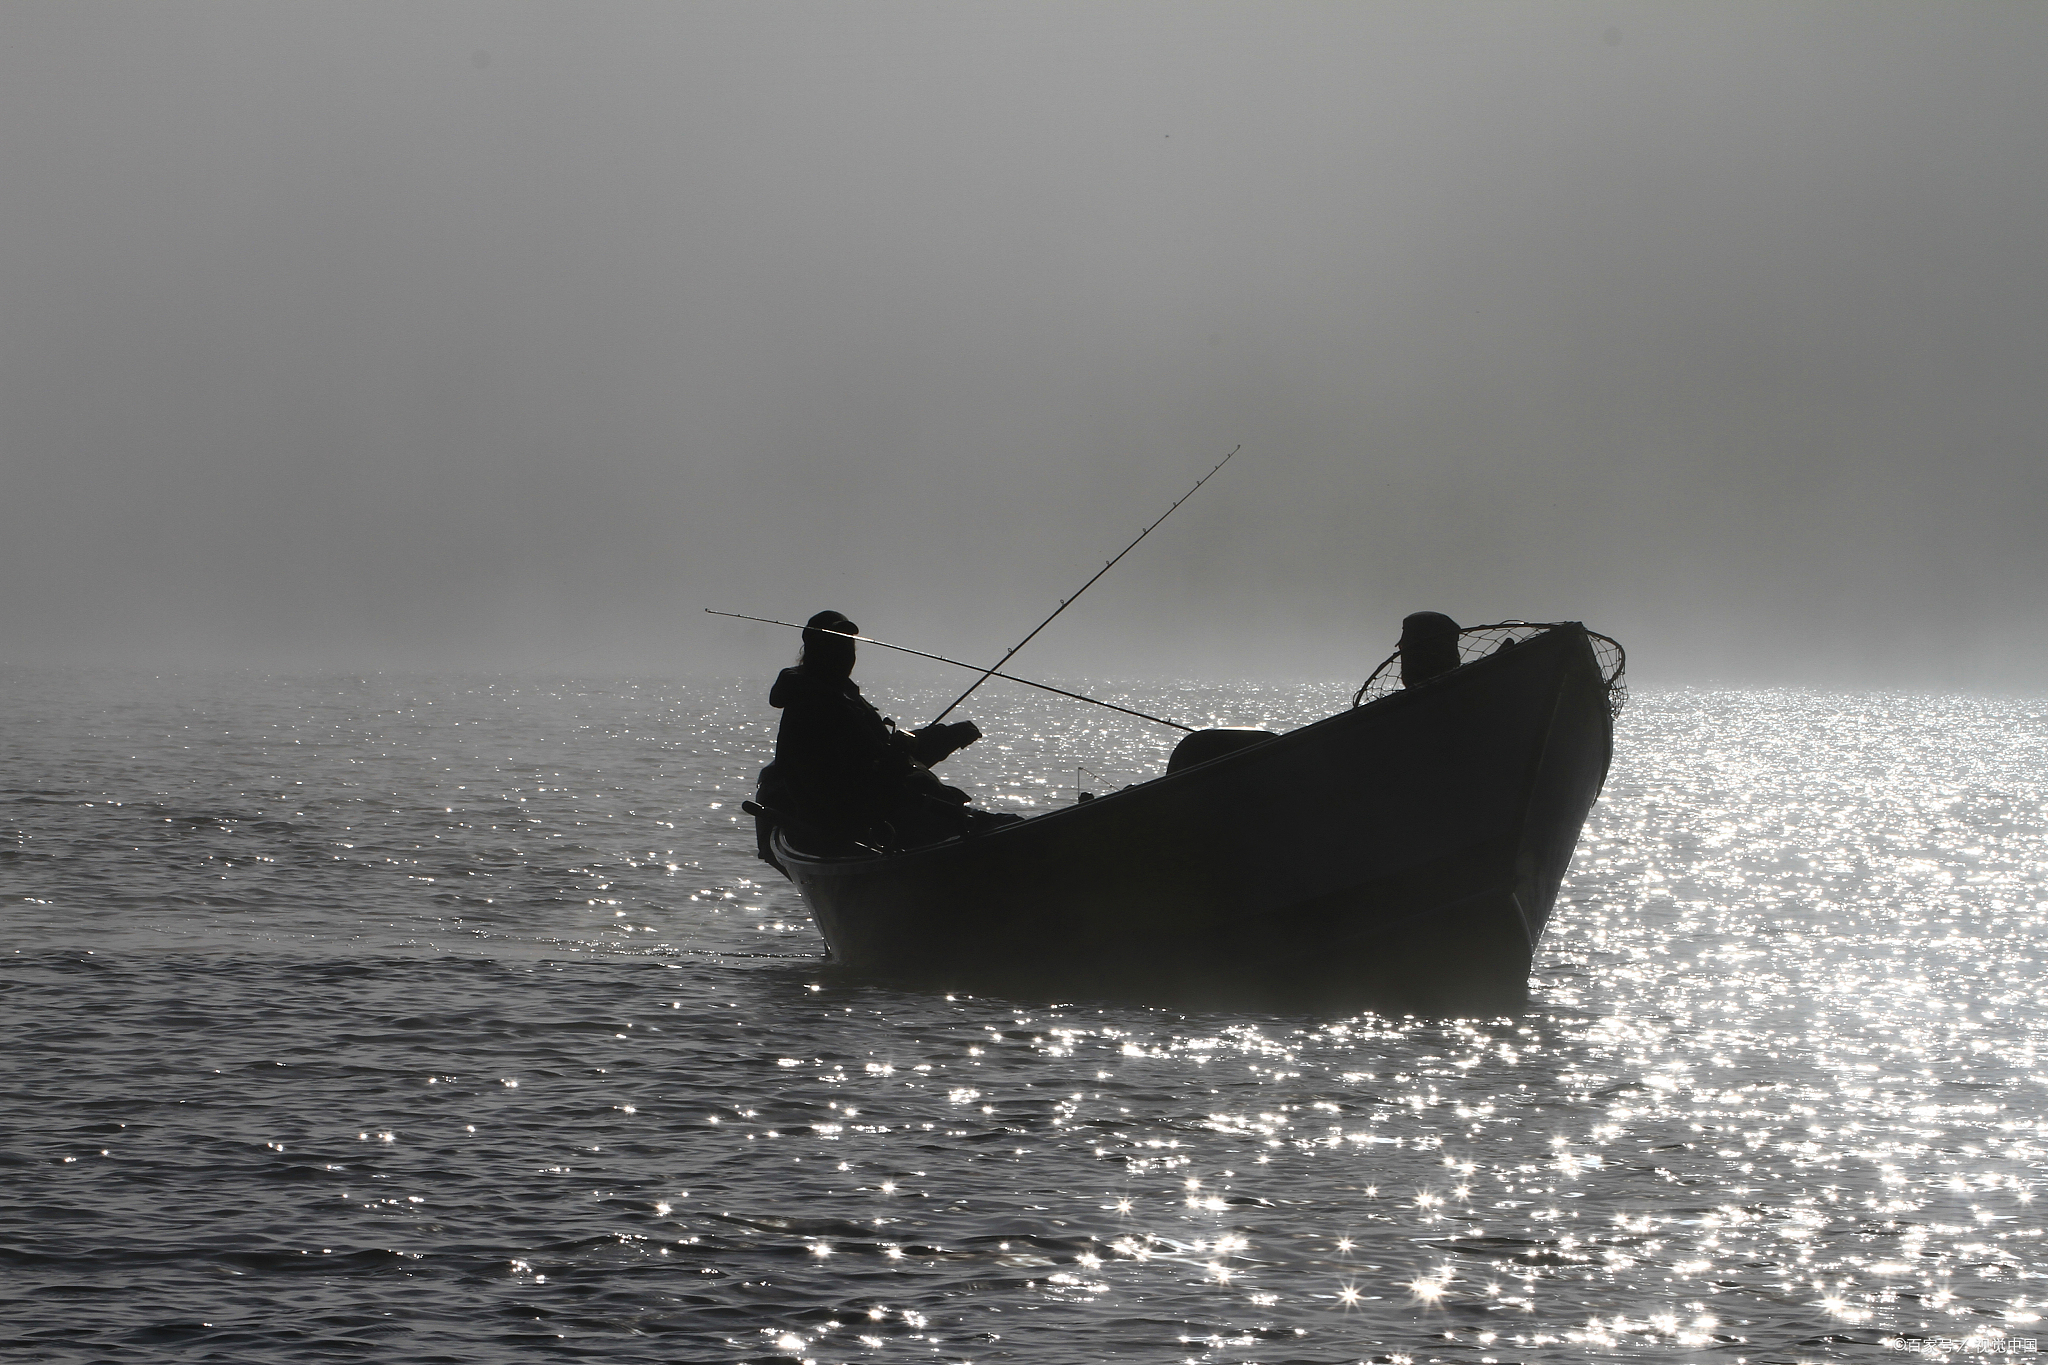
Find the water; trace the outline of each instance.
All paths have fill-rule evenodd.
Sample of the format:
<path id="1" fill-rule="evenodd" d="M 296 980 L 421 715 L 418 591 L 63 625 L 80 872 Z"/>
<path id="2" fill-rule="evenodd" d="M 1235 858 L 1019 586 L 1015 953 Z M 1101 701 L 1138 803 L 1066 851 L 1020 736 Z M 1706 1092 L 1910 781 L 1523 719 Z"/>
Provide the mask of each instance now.
<path id="1" fill-rule="evenodd" d="M 0 1336 L 12 1359 L 800 1361 L 1864 1361 L 2014 1350 L 2035 1340 L 2047 1287 L 2048 1070 L 2043 1055 L 2044 702 L 1780 693 L 1639 694 L 1537 968 L 1532 1013 L 1470 1022 L 1185 1013 L 1100 1004 L 942 997 L 835 983 L 797 897 L 753 857 L 737 804 L 773 733 L 763 685 L 400 679 L 194 679 L 14 673 L 0 705 Z M 991 737 L 947 765 L 986 804 L 1025 811 L 1137 779 L 1162 761 L 1170 734 L 1057 700 L 989 695 L 972 712 Z M 1132 691 L 1146 710 L 1280 727 L 1344 704 L 1338 686 Z"/>

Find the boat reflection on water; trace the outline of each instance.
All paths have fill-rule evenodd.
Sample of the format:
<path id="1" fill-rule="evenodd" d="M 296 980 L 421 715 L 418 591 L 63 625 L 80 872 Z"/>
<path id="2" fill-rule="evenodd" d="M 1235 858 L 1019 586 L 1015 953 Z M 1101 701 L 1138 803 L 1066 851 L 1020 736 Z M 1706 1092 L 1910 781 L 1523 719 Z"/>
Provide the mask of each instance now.
<path id="1" fill-rule="evenodd" d="M 1613 719 L 1623 699 L 1621 647 L 1575 623 L 1505 623 L 1461 632 L 1462 665 L 1416 686 L 1400 687 L 1392 658 L 1371 677 L 1347 710 L 1286 733 L 1199 730 L 1182 742 L 1164 776 L 990 832 L 902 852 L 830 857 L 808 849 L 784 827 L 771 831 L 773 852 L 804 897 L 840 972 L 953 989 L 1287 1009 L 1358 1008 L 1433 1015 L 1509 1013 L 1525 1005 L 1532 955 L 1611 757 Z"/>

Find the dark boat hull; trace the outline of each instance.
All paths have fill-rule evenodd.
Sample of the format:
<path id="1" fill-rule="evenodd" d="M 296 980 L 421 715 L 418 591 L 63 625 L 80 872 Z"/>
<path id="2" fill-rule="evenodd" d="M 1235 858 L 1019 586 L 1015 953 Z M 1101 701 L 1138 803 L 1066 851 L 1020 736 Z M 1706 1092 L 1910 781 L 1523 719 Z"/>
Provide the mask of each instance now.
<path id="1" fill-rule="evenodd" d="M 1160 1002 L 1231 1002 L 1292 1009 L 1355 1005 L 1432 1014 L 1512 1011 L 1525 1003 L 1531 958 L 1612 753 L 1607 684 L 1582 628 L 1566 624 L 1434 680 L 1195 767 L 976 837 L 885 856 L 816 857 L 776 834 L 776 853 L 806 900 L 838 967 L 849 972 L 979 991 L 1102 995 Z"/>

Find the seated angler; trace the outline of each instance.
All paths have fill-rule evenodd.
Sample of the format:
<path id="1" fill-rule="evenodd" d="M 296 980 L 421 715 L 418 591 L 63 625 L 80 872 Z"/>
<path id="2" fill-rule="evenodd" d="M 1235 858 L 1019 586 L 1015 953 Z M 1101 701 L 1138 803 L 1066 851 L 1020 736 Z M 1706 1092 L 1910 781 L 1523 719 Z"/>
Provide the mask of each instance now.
<path id="1" fill-rule="evenodd" d="M 800 842 L 820 845 L 818 852 L 908 848 L 974 832 L 1017 819 L 968 809 L 966 793 L 938 781 L 929 768 L 981 736 L 971 721 L 904 731 L 867 701 L 851 678 L 858 627 L 839 612 L 825 611 L 807 621 L 798 665 L 781 671 L 771 690 L 770 704 L 782 710 L 773 762 L 761 771 L 758 802 L 768 813 L 758 825 L 761 855 L 773 863 L 768 837 L 771 823 L 780 818 Z"/>

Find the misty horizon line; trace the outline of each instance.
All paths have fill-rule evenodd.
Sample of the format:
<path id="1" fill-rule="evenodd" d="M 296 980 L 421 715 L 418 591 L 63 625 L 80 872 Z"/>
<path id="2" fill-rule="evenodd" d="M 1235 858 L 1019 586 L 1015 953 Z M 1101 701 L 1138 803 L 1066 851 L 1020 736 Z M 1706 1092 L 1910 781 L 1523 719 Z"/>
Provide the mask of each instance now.
<path id="1" fill-rule="evenodd" d="M 484 686 L 584 686 L 596 688 L 733 688 L 758 684 L 764 702 L 775 672 L 796 662 L 793 655 L 765 668 L 715 667 L 611 661 L 585 668 L 545 661 L 528 662 L 387 660 L 371 665 L 333 661 L 210 660 L 206 661 L 69 660 L 0 662 L 0 678 L 74 677 L 120 684 L 263 680 L 285 683 L 470 682 Z M 2032 701 L 2048 695 L 2048 688 L 2032 691 L 2000 685 L 1951 686 L 1903 683 L 1882 684 L 1736 675 L 1677 677 L 1661 670 L 1646 676 L 1631 658 L 1626 680 L 1632 696 L 1739 694 L 1801 694 L 1819 697 L 1962 697 Z M 1359 687 L 1379 661 L 1354 675 L 1327 672 L 1239 674 L 1183 672 L 1123 673 L 1008 668 L 1022 678 L 1064 687 L 1117 693 L 1110 700 L 1131 700 L 1131 692 L 1163 688 L 1220 689 L 1282 687 Z M 879 705 L 898 694 L 943 695 L 979 670 L 979 666 L 939 671 L 861 666 L 855 678 Z M 992 679 L 976 698 L 1021 699 L 1031 695 L 1031 688 Z M 1086 702 L 1069 703 L 1078 716 L 1089 712 Z"/>

